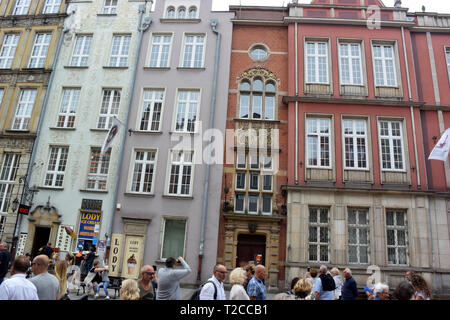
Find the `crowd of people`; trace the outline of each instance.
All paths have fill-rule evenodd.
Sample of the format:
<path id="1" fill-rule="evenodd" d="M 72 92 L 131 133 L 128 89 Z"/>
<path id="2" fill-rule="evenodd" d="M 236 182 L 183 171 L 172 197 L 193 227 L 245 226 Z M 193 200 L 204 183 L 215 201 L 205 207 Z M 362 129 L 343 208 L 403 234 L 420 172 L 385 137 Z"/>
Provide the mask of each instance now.
<path id="1" fill-rule="evenodd" d="M 74 255 L 67 252 L 64 261 L 53 251 L 50 244 L 44 246 L 34 258 L 29 255 L 16 257 L 8 269 L 10 256 L 4 243 L 0 243 L 0 300 L 69 300 L 69 292 L 78 291 L 83 284 L 88 290 L 86 296 L 92 291 L 95 299 L 99 298 L 102 287 L 106 299 L 110 299 L 108 290 L 110 282 L 108 265 L 96 259 L 95 248 L 85 255 L 80 252 Z M 139 279 L 124 279 L 120 286 L 120 300 L 181 300 L 180 281 L 193 271 L 183 257 L 173 258 L 166 258 L 165 266 L 156 272 L 156 266 L 143 265 Z M 357 284 L 349 268 L 344 269 L 341 277 L 339 268 L 334 267 L 329 272 L 327 266 L 323 265 L 318 269 L 310 267 L 304 277 L 295 277 L 290 281 L 290 290 L 275 295 L 275 300 L 356 300 L 359 296 Z M 363 291 L 364 297 L 368 300 L 430 300 L 432 295 L 427 282 L 421 275 L 408 271 L 404 281 L 400 282 L 391 295 L 387 283 L 376 282 L 375 273 L 369 276 Z M 259 264 L 249 264 L 244 267 L 235 268 L 229 275 L 230 290 L 228 300 L 267 300 L 267 295 L 265 282 L 266 274 L 266 266 Z M 214 267 L 211 277 L 196 290 L 190 300 L 227 300 L 224 284 L 228 274 L 227 267 L 218 263 Z M 10 277 L 6 278 L 9 270 Z"/>

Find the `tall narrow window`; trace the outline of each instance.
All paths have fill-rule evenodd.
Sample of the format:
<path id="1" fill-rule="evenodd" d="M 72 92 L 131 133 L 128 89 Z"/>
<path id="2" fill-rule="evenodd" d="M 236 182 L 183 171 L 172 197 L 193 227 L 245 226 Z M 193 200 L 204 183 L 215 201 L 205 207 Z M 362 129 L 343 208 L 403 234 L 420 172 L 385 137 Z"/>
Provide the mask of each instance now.
<path id="1" fill-rule="evenodd" d="M 173 7 L 168 7 L 166 16 L 168 20 L 169 19 L 174 19 L 175 17 L 175 8 Z"/>
<path id="2" fill-rule="evenodd" d="M 329 208 L 310 208 L 309 211 L 309 261 L 314 262 L 329 262 Z"/>
<path id="3" fill-rule="evenodd" d="M 197 17 L 197 9 L 194 5 L 194 7 L 190 7 L 189 10 L 189 19 L 196 19 Z"/>
<path id="4" fill-rule="evenodd" d="M 402 210 L 388 210 L 386 214 L 387 249 L 388 259 L 388 264 L 395 265 L 408 265 L 408 243 L 407 220 L 406 211 Z"/>
<path id="5" fill-rule="evenodd" d="M 169 57 L 172 35 L 154 35 L 152 38 L 152 45 L 151 50 L 150 61 L 149 66 L 155 68 L 165 68 L 169 66 Z"/>
<path id="6" fill-rule="evenodd" d="M 0 214 L 7 214 L 10 205 L 11 197 L 14 186 L 20 161 L 20 154 L 10 153 L 4 153 L 2 165 L 0 173 Z"/>
<path id="7" fill-rule="evenodd" d="M 449 80 L 450 78 L 450 48 L 446 48 L 445 55 L 446 53 L 446 59 L 448 72 Z"/>
<path id="8" fill-rule="evenodd" d="M 77 35 L 76 37 L 75 44 L 72 55 L 70 65 L 73 66 L 87 66 L 88 58 L 92 40 L 92 35 Z"/>
<path id="9" fill-rule="evenodd" d="M 127 66 L 127 62 L 130 44 L 131 36 L 127 35 L 114 35 L 113 39 L 109 64 L 110 67 L 123 67 Z"/>
<path id="10" fill-rule="evenodd" d="M 264 194 L 262 196 L 262 214 L 272 214 L 272 195 L 268 195 Z"/>
<path id="11" fill-rule="evenodd" d="M 403 140 L 402 133 L 402 123 L 399 121 L 379 121 L 379 129 L 380 149 L 382 165 L 382 170 L 403 171 L 405 167 L 404 160 Z"/>
<path id="12" fill-rule="evenodd" d="M 255 194 L 249 194 L 248 197 L 248 212 L 251 213 L 255 214 L 258 213 L 259 205 L 259 195 Z"/>
<path id="13" fill-rule="evenodd" d="M 45 5 L 43 11 L 44 14 L 54 14 L 58 13 L 60 8 L 61 2 L 61 0 L 46 0 Z"/>
<path id="14" fill-rule="evenodd" d="M 175 131 L 180 132 L 195 132 L 197 118 L 199 99 L 199 91 L 194 91 L 180 90 L 178 93 L 177 111 L 176 116 Z"/>
<path id="15" fill-rule="evenodd" d="M 345 119 L 343 122 L 343 126 L 345 158 L 345 169 L 368 169 L 367 152 L 367 140 L 366 121 L 362 120 Z"/>
<path id="16" fill-rule="evenodd" d="M 170 257 L 174 257 L 185 256 L 185 249 L 186 227 L 187 225 L 186 220 L 174 219 L 164 219 L 164 223 L 163 240 L 161 251 L 161 259 L 166 259 Z"/>
<path id="17" fill-rule="evenodd" d="M 162 110 L 162 105 L 164 97 L 164 90 L 148 89 L 144 91 L 143 103 L 139 131 L 159 131 L 160 129 L 161 114 Z"/>
<path id="18" fill-rule="evenodd" d="M 102 14 L 116 14 L 117 8 L 117 0 L 105 0 Z"/>
<path id="19" fill-rule="evenodd" d="M 348 255 L 349 263 L 365 264 L 369 263 L 369 229 L 368 209 L 349 209 L 348 214 Z"/>
<path id="20" fill-rule="evenodd" d="M 186 11 L 185 7 L 182 7 L 178 8 L 177 18 L 180 19 L 185 19 L 186 17 Z"/>
<path id="21" fill-rule="evenodd" d="M 113 117 L 118 115 L 120 103 L 121 94 L 121 90 L 113 89 L 107 89 L 103 90 L 102 103 L 98 122 L 97 127 L 99 129 L 110 129 L 113 121 Z"/>
<path id="22" fill-rule="evenodd" d="M 30 122 L 37 94 L 37 89 L 22 89 L 21 92 L 13 123 L 12 130 L 29 130 Z"/>
<path id="23" fill-rule="evenodd" d="M 244 212 L 245 208 L 245 194 L 235 194 L 235 202 L 234 211 L 237 212 L 241 213 Z"/>
<path id="24" fill-rule="evenodd" d="M 56 146 L 50 148 L 50 153 L 44 182 L 44 186 L 49 187 L 62 187 L 66 168 L 69 148 L 67 147 L 60 147 Z"/>
<path id="25" fill-rule="evenodd" d="M 183 62 L 182 66 L 185 68 L 199 68 L 203 67 L 204 63 L 204 59 L 205 37 L 204 35 L 186 35 L 185 38 L 184 45 L 183 58 Z"/>
<path id="26" fill-rule="evenodd" d="M 316 83 L 327 84 L 329 83 L 328 68 L 328 42 L 306 42 L 305 56 L 306 74 L 306 83 Z"/>
<path id="27" fill-rule="evenodd" d="M 110 148 L 106 153 L 102 154 L 101 152 L 101 148 L 91 148 L 90 159 L 89 171 L 87 181 L 87 190 L 106 190 L 111 150 Z"/>
<path id="28" fill-rule="evenodd" d="M 13 15 L 25 15 L 28 13 L 31 2 L 31 0 L 16 0 L 15 6 L 12 12 Z"/>
<path id="29" fill-rule="evenodd" d="M 236 175 L 236 180 L 235 189 L 242 190 L 244 190 L 246 186 L 246 173 L 244 172 L 237 172 Z"/>
<path id="30" fill-rule="evenodd" d="M 340 75 L 341 80 L 341 84 L 348 85 L 363 85 L 362 78 L 361 50 L 360 44 L 354 43 L 340 43 L 339 46 Z"/>
<path id="31" fill-rule="evenodd" d="M 151 151 L 136 151 L 135 154 L 134 161 L 133 174 L 131 188 L 131 192 L 141 193 L 145 193 L 150 194 L 152 191 L 154 176 L 156 152 L 155 149 Z"/>
<path id="32" fill-rule="evenodd" d="M 179 151 L 175 150 L 171 152 L 170 172 L 168 194 L 173 195 L 179 195 L 183 196 L 190 195 L 192 191 L 192 187 L 193 157 L 193 151 Z"/>
<path id="33" fill-rule="evenodd" d="M 1 106 L 4 94 L 5 89 L 4 88 L 0 88 L 0 106 Z"/>
<path id="34" fill-rule="evenodd" d="M 12 67 L 17 46 L 19 41 L 20 35 L 16 34 L 6 34 L 4 37 L 2 47 L 0 53 L 0 68 L 4 69 L 8 69 Z"/>
<path id="35" fill-rule="evenodd" d="M 331 123 L 330 119 L 324 118 L 307 118 L 307 167 L 320 167 L 329 168 L 331 161 L 331 149 L 330 142 L 331 128 L 330 130 Z"/>
<path id="36" fill-rule="evenodd" d="M 57 127 L 64 128 L 73 128 L 76 114 L 78 106 L 80 95 L 80 89 L 64 89 L 63 92 L 60 109 L 58 117 Z"/>
<path id="37" fill-rule="evenodd" d="M 375 86 L 397 86 L 397 79 L 395 67 L 394 50 L 394 45 L 372 45 L 373 52 L 373 56 L 375 77 Z"/>
<path id="38" fill-rule="evenodd" d="M 29 63 L 28 68 L 44 68 L 50 43 L 52 35 L 47 33 L 37 33 L 36 36 Z"/>

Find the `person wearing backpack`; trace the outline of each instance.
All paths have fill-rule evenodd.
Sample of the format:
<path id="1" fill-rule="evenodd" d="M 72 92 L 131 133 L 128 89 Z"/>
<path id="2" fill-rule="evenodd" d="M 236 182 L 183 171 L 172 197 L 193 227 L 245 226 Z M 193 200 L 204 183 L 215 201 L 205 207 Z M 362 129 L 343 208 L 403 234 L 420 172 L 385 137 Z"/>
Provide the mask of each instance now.
<path id="1" fill-rule="evenodd" d="M 323 264 L 320 268 L 320 275 L 317 279 L 314 285 L 313 291 L 315 296 L 315 300 L 334 300 L 334 291 L 336 288 L 335 282 L 333 278 L 327 271 L 327 267 Z"/>
<path id="2" fill-rule="evenodd" d="M 226 297 L 224 289 L 223 282 L 227 275 L 227 270 L 225 266 L 221 264 L 217 264 L 214 268 L 213 274 L 211 278 L 203 285 L 199 296 L 199 300 L 226 300 Z"/>

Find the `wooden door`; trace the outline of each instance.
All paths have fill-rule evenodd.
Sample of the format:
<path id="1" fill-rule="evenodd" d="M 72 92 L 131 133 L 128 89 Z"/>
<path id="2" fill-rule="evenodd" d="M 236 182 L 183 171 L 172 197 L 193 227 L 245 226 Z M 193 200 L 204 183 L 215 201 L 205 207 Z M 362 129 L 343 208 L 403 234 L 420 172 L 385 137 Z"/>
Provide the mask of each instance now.
<path id="1" fill-rule="evenodd" d="M 240 234 L 238 237 L 236 267 L 243 267 L 251 261 L 255 261 L 257 255 L 262 255 L 261 264 L 265 265 L 266 241 L 266 237 L 263 235 Z"/>

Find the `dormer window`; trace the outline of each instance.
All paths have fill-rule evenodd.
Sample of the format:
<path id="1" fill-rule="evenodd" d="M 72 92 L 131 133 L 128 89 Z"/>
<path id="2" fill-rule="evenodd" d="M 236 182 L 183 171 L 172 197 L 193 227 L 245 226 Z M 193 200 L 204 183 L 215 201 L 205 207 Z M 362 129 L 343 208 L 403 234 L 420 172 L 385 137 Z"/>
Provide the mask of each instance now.
<path id="1" fill-rule="evenodd" d="M 190 7 L 189 10 L 189 19 L 196 19 L 197 17 L 197 8 L 195 7 Z"/>
<path id="2" fill-rule="evenodd" d="M 167 18 L 170 19 L 174 19 L 175 17 L 175 8 L 173 7 L 169 7 L 167 10 Z"/>

